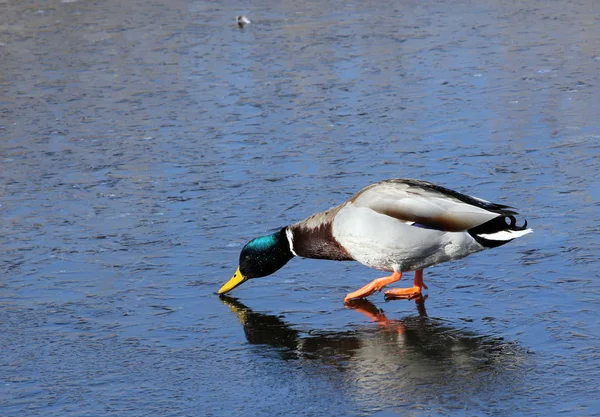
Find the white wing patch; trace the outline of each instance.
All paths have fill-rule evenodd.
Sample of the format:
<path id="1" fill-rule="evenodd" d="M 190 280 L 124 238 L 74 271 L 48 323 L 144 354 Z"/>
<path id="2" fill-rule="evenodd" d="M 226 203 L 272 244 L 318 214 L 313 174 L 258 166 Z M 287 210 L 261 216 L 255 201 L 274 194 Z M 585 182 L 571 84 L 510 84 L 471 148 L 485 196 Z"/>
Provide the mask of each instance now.
<path id="1" fill-rule="evenodd" d="M 505 230 L 494 233 L 488 234 L 478 234 L 478 236 L 484 239 L 498 241 L 506 241 L 514 239 L 533 232 L 533 229 L 527 229 L 525 230 L 515 230 L 517 231 L 509 230 Z"/>

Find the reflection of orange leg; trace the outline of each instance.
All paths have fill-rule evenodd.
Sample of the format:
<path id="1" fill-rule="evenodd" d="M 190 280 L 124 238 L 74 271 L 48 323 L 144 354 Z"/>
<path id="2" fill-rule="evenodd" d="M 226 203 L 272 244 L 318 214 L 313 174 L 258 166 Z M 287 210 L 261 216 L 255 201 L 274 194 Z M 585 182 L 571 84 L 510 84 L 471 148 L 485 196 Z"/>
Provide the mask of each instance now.
<path id="1" fill-rule="evenodd" d="M 404 334 L 406 330 L 405 320 L 390 320 L 386 317 L 385 313 L 368 300 L 364 299 L 355 299 L 350 301 L 345 305 L 363 314 L 371 320 L 387 331 L 394 331 L 400 334 Z M 420 295 L 414 299 L 419 313 L 419 317 L 425 317 L 427 316 L 424 305 L 426 296 Z"/>
<path id="2" fill-rule="evenodd" d="M 422 288 L 428 289 L 427 288 L 423 281 L 423 269 L 415 271 L 413 287 L 409 288 L 399 288 L 391 289 L 385 292 L 386 299 L 412 299 L 421 295 Z"/>
<path id="3" fill-rule="evenodd" d="M 388 320 L 382 310 L 378 309 L 373 303 L 366 299 L 352 299 L 346 303 L 346 306 L 355 310 L 363 314 L 368 317 L 371 321 L 376 322 L 387 322 Z"/>
<path id="4" fill-rule="evenodd" d="M 377 291 L 381 291 L 382 288 L 401 279 L 402 275 L 400 272 L 394 272 L 392 275 L 376 279 L 370 283 L 358 290 L 350 293 L 345 296 L 344 302 L 347 303 L 351 300 L 357 298 L 363 298 L 368 296 L 372 294 Z"/>
<path id="5" fill-rule="evenodd" d="M 403 320 L 389 320 L 385 315 L 383 311 L 376 308 L 369 300 L 352 300 L 345 305 L 360 312 L 376 323 L 382 328 L 388 331 L 394 331 L 400 334 L 405 334 L 405 326 Z"/>

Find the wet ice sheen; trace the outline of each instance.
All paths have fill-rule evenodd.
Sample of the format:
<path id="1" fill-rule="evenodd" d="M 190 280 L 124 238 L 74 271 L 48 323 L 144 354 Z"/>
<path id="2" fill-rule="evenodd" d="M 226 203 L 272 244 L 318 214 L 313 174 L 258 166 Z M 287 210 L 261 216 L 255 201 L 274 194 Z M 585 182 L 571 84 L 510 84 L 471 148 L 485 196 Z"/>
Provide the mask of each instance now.
<path id="1" fill-rule="evenodd" d="M 284 416 L 379 415 L 599 415 L 597 388 L 599 356 L 599 170 L 600 153 L 599 119 L 597 1 L 552 2 L 423 2 L 390 6 L 387 2 L 317 2 L 288 5 L 266 1 L 242 10 L 234 3 L 125 1 L 99 4 L 81 1 L 41 4 L 3 1 L 0 16 L 0 70 L 3 93 L 0 103 L 0 333 L 0 414 L 9 416 L 130 415 Z M 390 177 L 421 178 L 520 209 L 535 233 L 505 246 L 425 271 L 430 295 L 423 305 L 402 301 L 384 303 L 381 293 L 356 308 L 344 308 L 342 297 L 379 275 L 358 264 L 295 259 L 271 277 L 250 281 L 221 300 L 213 293 L 234 273 L 241 248 L 247 241 L 341 202 L 368 184 Z M 240 32 L 233 18 L 246 13 L 253 23 Z"/>

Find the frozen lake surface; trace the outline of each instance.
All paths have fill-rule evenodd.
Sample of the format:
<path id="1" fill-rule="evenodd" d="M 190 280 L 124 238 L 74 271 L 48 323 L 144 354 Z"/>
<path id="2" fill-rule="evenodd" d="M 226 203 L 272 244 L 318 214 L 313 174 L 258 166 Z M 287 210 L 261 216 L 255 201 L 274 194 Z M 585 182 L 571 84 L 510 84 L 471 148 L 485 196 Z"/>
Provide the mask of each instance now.
<path id="1" fill-rule="evenodd" d="M 364 1 L 251 2 L 54 0 L 46 2 L 0 0 L 0 362 L 0 413 L 4 416 L 359 416 L 600 415 L 600 102 L 600 2 L 596 1 L 437 1 L 404 2 Z M 493 201 L 516 206 L 535 232 L 500 248 L 426 270 L 427 300 L 385 302 L 379 293 L 349 309 L 342 302 L 344 296 L 382 274 L 358 264 L 295 259 L 273 276 L 248 282 L 221 300 L 214 292 L 235 273 L 240 249 L 249 240 L 342 202 L 368 184 L 394 176 L 424 179 Z M 253 23 L 240 30 L 234 22 L 238 14 L 246 14 Z"/>

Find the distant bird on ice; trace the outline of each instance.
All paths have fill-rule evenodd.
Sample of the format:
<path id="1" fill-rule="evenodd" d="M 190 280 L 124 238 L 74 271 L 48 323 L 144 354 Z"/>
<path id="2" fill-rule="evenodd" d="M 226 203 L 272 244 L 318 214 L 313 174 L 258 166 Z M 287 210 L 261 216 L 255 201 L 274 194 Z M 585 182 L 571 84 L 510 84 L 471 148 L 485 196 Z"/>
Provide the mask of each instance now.
<path id="1" fill-rule="evenodd" d="M 239 28 L 243 28 L 247 25 L 251 23 L 251 22 L 247 17 L 243 15 L 240 15 L 236 17 L 236 21 Z"/>

